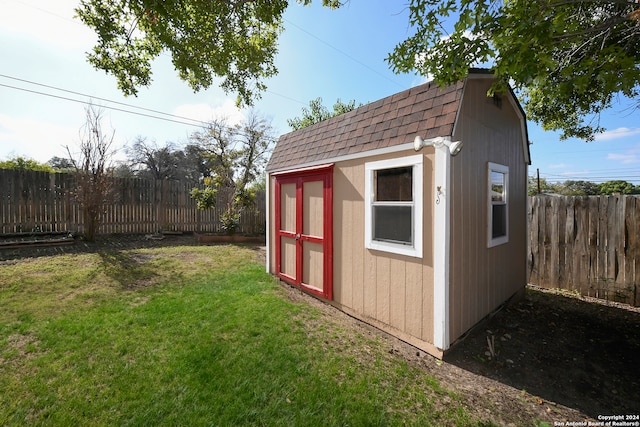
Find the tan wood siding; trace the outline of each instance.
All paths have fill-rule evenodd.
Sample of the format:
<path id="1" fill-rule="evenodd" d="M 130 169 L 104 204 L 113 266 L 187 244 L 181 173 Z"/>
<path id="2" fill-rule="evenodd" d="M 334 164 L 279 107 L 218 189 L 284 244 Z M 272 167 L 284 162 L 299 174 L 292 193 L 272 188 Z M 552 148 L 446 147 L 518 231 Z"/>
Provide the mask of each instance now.
<path id="1" fill-rule="evenodd" d="M 401 332 L 404 338 L 412 341 L 414 345 L 421 346 L 421 342 L 433 343 L 433 241 L 432 237 L 433 223 L 433 151 L 425 150 L 424 171 L 423 259 L 366 249 L 364 241 L 364 210 L 365 162 L 414 155 L 414 150 L 397 154 L 350 161 L 337 164 L 334 170 L 334 302 L 351 314 L 371 322 L 379 327 Z"/>
<path id="2" fill-rule="evenodd" d="M 354 172 L 354 168 L 348 168 L 344 170 L 334 170 L 334 180 L 338 180 L 342 184 L 334 185 L 334 211 L 341 214 L 334 216 L 334 247 L 345 247 L 349 246 L 352 250 L 343 252 L 343 256 L 339 257 L 334 253 L 334 279 L 342 285 L 334 288 L 334 299 L 340 301 L 345 305 L 351 307 L 360 312 L 363 310 L 363 301 L 362 284 L 364 280 L 362 276 L 364 271 L 363 260 L 363 253 L 350 241 L 357 237 L 352 234 L 342 232 L 342 230 L 352 230 L 357 222 L 355 218 L 357 214 L 363 215 L 357 208 L 359 203 L 363 200 L 362 195 L 355 190 L 353 182 L 358 178 Z M 345 265 L 352 267 L 345 269 Z M 350 183 L 345 186 L 345 182 Z"/>
<path id="3" fill-rule="evenodd" d="M 429 330 L 429 325 L 423 328 L 424 321 L 423 317 L 425 312 L 423 305 L 424 296 L 429 293 L 425 291 L 423 281 L 423 268 L 421 263 L 408 263 L 406 266 L 406 294 L 411 297 L 406 298 L 406 309 L 405 313 L 409 313 L 405 317 L 405 329 L 408 334 L 431 342 L 432 340 L 423 336 L 423 329 Z M 426 313 L 432 313 L 432 302 L 430 308 Z"/>
<path id="4" fill-rule="evenodd" d="M 408 263 L 401 259 L 390 259 L 389 302 L 389 322 L 391 326 L 401 330 L 405 330 L 406 321 L 407 289 L 407 285 L 406 268 Z"/>
<path id="5" fill-rule="evenodd" d="M 527 168 L 523 151 L 521 124 L 512 106 L 505 97 L 499 103 L 486 96 L 491 80 L 468 80 L 454 140 L 464 140 L 464 147 L 460 155 L 452 158 L 451 198 L 450 338 L 452 342 L 520 289 L 524 288 L 526 281 L 526 220 Z M 509 167 L 508 190 L 508 243 L 491 248 L 487 247 L 488 196 L 487 183 L 487 162 L 498 163 Z"/>

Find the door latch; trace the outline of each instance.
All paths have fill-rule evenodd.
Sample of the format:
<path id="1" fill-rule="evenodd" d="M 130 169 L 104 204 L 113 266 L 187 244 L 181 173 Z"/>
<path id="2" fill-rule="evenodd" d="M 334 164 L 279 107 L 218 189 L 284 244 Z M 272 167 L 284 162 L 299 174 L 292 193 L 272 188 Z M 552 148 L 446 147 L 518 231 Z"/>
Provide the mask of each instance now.
<path id="1" fill-rule="evenodd" d="M 296 233 L 295 240 L 299 240 L 301 238 L 301 234 L 298 233 L 297 235 Z"/>

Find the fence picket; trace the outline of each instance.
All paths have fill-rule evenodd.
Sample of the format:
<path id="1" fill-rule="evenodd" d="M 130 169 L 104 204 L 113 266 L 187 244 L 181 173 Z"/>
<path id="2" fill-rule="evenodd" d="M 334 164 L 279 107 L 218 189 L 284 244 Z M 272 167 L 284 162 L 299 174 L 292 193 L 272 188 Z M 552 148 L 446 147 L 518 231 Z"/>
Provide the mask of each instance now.
<path id="1" fill-rule="evenodd" d="M 640 306 L 640 236 L 640 228 L 637 223 L 640 213 L 640 196 L 606 196 L 574 197 L 534 196 L 529 198 L 530 225 L 529 232 L 528 257 L 531 261 L 529 282 L 538 286 L 579 291 L 581 294 Z"/>
<path id="2" fill-rule="evenodd" d="M 625 231 L 624 235 L 625 239 L 624 252 L 625 265 L 624 269 L 625 279 L 625 289 L 627 289 L 630 295 L 633 295 L 633 305 L 640 306 L 640 278 L 640 227 L 638 224 L 638 218 L 640 218 L 640 197 L 629 197 L 625 199 L 625 213 L 624 217 Z"/>
<path id="3" fill-rule="evenodd" d="M 149 233 L 165 230 L 189 232 L 193 231 L 223 233 L 219 220 L 220 215 L 226 207 L 228 192 L 220 189 L 216 208 L 198 212 L 196 202 L 189 197 L 189 192 L 197 183 L 156 180 L 148 181 L 135 178 L 114 178 L 113 184 L 116 191 L 116 200 L 105 207 L 103 219 L 99 229 L 100 233 Z M 47 232 L 59 231 L 83 232 L 84 226 L 80 206 L 73 197 L 74 179 L 71 174 L 8 170 L 0 168 L 0 233 L 28 232 L 38 229 Z M 264 194 L 259 193 L 256 199 L 256 208 L 243 211 L 238 232 L 250 234 L 264 234 L 265 226 Z"/>
<path id="4" fill-rule="evenodd" d="M 528 211 L 529 236 L 527 240 L 528 244 L 528 253 L 527 257 L 529 270 L 528 279 L 529 282 L 539 282 L 539 268 L 540 260 L 538 256 L 539 252 L 538 243 L 539 245 L 539 229 L 537 212 L 539 208 L 539 198 L 529 198 Z"/>
<path id="5" fill-rule="evenodd" d="M 561 220 L 559 225 L 562 229 L 561 233 L 564 235 L 564 254 L 565 254 L 563 266 L 562 283 L 561 287 L 565 289 L 571 289 L 572 287 L 571 280 L 573 276 L 574 241 L 575 219 L 574 211 L 575 209 L 575 201 L 573 197 L 565 199 L 566 206 L 564 206 L 562 210 L 564 214 L 564 220 Z"/>

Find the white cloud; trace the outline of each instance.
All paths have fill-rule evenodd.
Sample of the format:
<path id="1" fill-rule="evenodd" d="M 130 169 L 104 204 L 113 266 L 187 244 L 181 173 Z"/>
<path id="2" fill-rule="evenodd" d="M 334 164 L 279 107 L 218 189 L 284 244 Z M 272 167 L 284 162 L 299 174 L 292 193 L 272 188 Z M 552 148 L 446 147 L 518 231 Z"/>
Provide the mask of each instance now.
<path id="1" fill-rule="evenodd" d="M 610 160 L 618 161 L 624 164 L 635 164 L 640 163 L 640 150 L 636 150 L 634 151 L 630 151 L 624 154 L 614 154 L 612 153 L 608 154 L 607 159 Z"/>
<path id="2" fill-rule="evenodd" d="M 550 163 L 549 168 L 554 169 L 562 169 L 566 168 L 571 167 L 571 165 L 563 163 L 559 163 L 561 164 L 551 164 Z"/>
<path id="3" fill-rule="evenodd" d="M 179 106 L 174 110 L 173 114 L 178 116 L 206 122 L 214 120 L 219 120 L 226 119 L 228 125 L 232 126 L 241 123 L 245 117 L 241 110 L 236 107 L 235 103 L 231 100 L 227 99 L 219 107 L 213 107 L 210 105 L 202 103 L 194 104 L 184 104 Z"/>
<path id="4" fill-rule="evenodd" d="M 640 144 L 636 143 L 621 150 L 617 153 L 608 153 L 607 159 L 619 162 L 623 164 L 640 164 Z"/>
<path id="5" fill-rule="evenodd" d="M 36 42 L 54 46 L 58 48 L 88 50 L 95 43 L 96 37 L 92 31 L 81 23 L 78 19 L 74 18 L 75 14 L 74 8 L 78 6 L 78 0 L 49 0 L 45 2 L 33 0 L 23 0 L 3 3 L 2 12 L 0 16 L 0 29 L 5 33 L 9 33 L 15 36 L 30 38 Z"/>
<path id="6" fill-rule="evenodd" d="M 604 132 L 595 136 L 595 141 L 605 141 L 623 138 L 631 136 L 640 134 L 640 128 L 631 128 L 621 127 L 616 129 Z"/>
<path id="7" fill-rule="evenodd" d="M 71 145 L 79 139 L 77 128 L 61 126 L 53 123 L 40 121 L 28 118 L 14 118 L 0 113 L 0 158 L 5 159 L 20 156 L 34 159 L 40 162 L 46 162 L 53 156 L 64 157 L 66 153 L 63 145 Z"/>

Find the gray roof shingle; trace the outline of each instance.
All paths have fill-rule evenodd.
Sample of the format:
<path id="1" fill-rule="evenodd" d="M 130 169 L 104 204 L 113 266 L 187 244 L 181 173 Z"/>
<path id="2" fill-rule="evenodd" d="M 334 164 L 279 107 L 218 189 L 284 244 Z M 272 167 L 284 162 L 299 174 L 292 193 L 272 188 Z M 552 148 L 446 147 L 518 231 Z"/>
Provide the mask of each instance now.
<path id="1" fill-rule="evenodd" d="M 426 139 L 441 136 L 451 136 L 463 93 L 464 81 L 445 88 L 439 88 L 435 83 L 431 82 L 404 91 L 371 103 L 349 112 L 281 136 L 275 147 L 267 166 L 267 171 L 282 170 L 327 159 L 332 159 L 348 155 L 412 142 L 417 133 Z"/>

